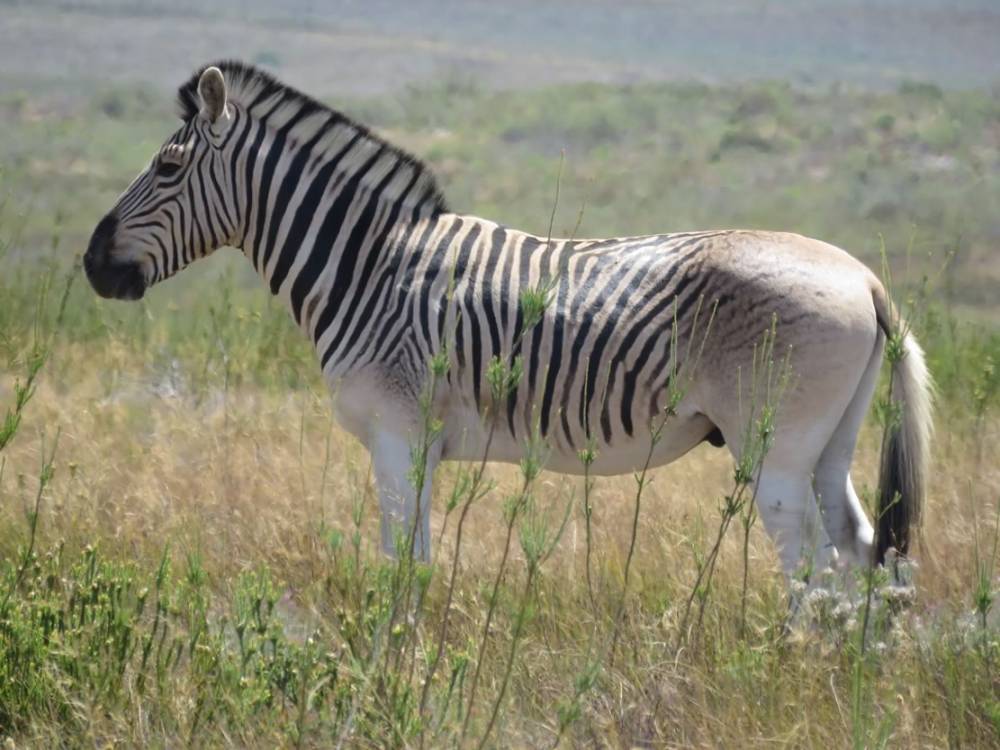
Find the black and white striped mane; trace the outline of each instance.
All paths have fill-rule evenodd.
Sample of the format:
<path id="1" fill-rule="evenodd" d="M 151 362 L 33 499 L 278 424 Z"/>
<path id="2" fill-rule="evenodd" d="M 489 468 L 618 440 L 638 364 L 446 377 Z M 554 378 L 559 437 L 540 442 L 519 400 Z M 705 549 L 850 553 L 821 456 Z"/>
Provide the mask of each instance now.
<path id="1" fill-rule="evenodd" d="M 287 136 L 305 141 L 313 139 L 322 147 L 323 142 L 333 144 L 341 140 L 335 137 L 346 129 L 352 134 L 357 133 L 370 142 L 384 154 L 391 154 L 416 172 L 415 188 L 409 195 L 419 204 L 431 207 L 434 213 L 446 212 L 448 208 L 433 172 L 419 159 L 375 134 L 365 126 L 305 94 L 279 81 L 270 74 L 249 64 L 234 60 L 223 60 L 203 67 L 197 71 L 177 90 L 178 115 L 187 123 L 199 112 L 198 82 L 204 69 L 213 65 L 221 70 L 225 78 L 228 100 L 254 116 L 274 121 L 277 127 L 293 123 Z"/>

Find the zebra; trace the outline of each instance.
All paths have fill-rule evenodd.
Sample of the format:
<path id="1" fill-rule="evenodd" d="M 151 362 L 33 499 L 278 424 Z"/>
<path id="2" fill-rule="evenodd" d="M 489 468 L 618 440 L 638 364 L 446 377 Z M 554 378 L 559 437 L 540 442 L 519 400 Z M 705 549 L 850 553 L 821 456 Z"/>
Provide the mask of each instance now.
<path id="1" fill-rule="evenodd" d="M 441 434 L 426 451 L 426 477 L 444 460 L 488 459 L 516 463 L 533 433 L 547 443 L 548 470 L 583 474 L 580 450 L 593 446 L 593 475 L 615 475 L 669 463 L 706 440 L 742 456 L 750 369 L 762 334 L 774 324 L 775 350 L 787 352 L 791 371 L 766 456 L 753 481 L 756 504 L 788 578 L 795 574 L 810 544 L 816 570 L 883 560 L 890 545 L 905 554 L 923 504 L 930 450 L 932 385 L 921 347 L 901 322 L 881 282 L 864 264 L 833 245 L 790 233 L 742 230 L 697 231 L 610 239 L 549 239 L 451 210 L 427 166 L 348 117 L 250 65 L 223 60 L 198 70 L 177 92 L 181 125 L 98 223 L 83 258 L 86 275 L 99 296 L 129 300 L 224 245 L 239 248 L 314 345 L 339 423 L 370 451 L 379 498 L 382 551 L 392 556 L 401 531 L 416 535 L 415 555 L 430 560 L 430 479 L 417 489 L 407 477 L 432 358 L 446 352 L 448 372 L 432 396 Z M 850 468 L 859 430 L 874 392 L 888 341 L 899 348 L 891 359 L 895 418 L 881 473 L 878 536 L 851 483 Z M 521 361 L 523 375 L 501 403 L 491 403 L 487 372 L 492 361 Z M 712 306 L 711 330 L 698 344 L 698 366 L 689 370 L 683 391 L 670 403 L 672 376 L 692 351 L 699 311 L 706 320 L 706 302 Z M 548 302 L 530 331 L 525 327 L 523 293 L 544 287 Z M 653 424 L 669 405 L 669 419 Z"/>

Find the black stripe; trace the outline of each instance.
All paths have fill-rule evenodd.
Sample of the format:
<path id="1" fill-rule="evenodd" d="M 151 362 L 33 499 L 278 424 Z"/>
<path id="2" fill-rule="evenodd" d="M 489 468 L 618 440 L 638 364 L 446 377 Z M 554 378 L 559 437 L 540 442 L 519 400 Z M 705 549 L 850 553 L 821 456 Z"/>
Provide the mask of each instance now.
<path id="1" fill-rule="evenodd" d="M 492 280 L 504 246 L 505 231 L 498 226 L 485 241 L 486 246 L 485 251 L 483 279 L 481 291 L 482 313 L 486 318 L 490 336 L 490 349 L 488 361 L 500 355 L 502 351 L 500 331 L 497 316 L 497 311 L 494 306 Z M 506 310 L 503 290 L 500 294 L 501 311 Z"/>
<path id="2" fill-rule="evenodd" d="M 384 338 L 375 338 L 374 328 L 378 320 L 385 320 L 384 331 L 399 321 L 399 317 L 390 313 L 388 309 L 394 286 L 393 282 L 398 270 L 398 258 L 387 264 L 373 285 L 367 304 L 355 321 L 355 327 L 347 337 L 348 345 L 345 353 L 353 349 L 357 344 L 361 335 L 367 331 L 368 335 L 363 338 L 367 345 L 354 356 L 353 365 L 360 365 L 360 357 L 367 351 L 373 351 L 365 362 L 371 362 L 374 355 L 380 348 L 379 344 L 384 343 Z M 376 315 L 376 310 L 381 310 L 381 314 Z"/>
<path id="3" fill-rule="evenodd" d="M 661 316 L 667 307 L 673 305 L 677 294 L 690 282 L 684 277 L 676 289 L 670 290 L 670 285 L 677 273 L 684 270 L 689 277 L 687 262 L 696 256 L 701 247 L 699 242 L 693 249 L 680 258 L 672 259 L 672 263 L 663 279 L 645 293 L 640 304 L 633 306 L 634 312 L 632 318 L 639 318 L 627 325 L 627 331 L 619 344 L 609 367 L 608 381 L 605 390 L 605 398 L 613 391 L 619 367 L 623 364 L 639 336 L 648 331 L 649 326 Z M 605 441 L 610 442 L 612 435 L 608 402 L 606 400 L 602 407 L 601 426 Z M 627 435 L 632 436 L 631 418 L 623 420 Z M 660 301 L 647 312 L 645 308 L 658 297 Z M 660 296 L 665 290 L 669 290 L 665 296 Z M 594 395 L 588 394 L 588 402 Z M 639 362 L 644 361 L 644 357 L 640 356 Z"/>
<path id="4" fill-rule="evenodd" d="M 216 230 L 210 209 L 211 205 L 206 187 L 206 182 L 202 174 L 203 169 L 206 161 L 210 157 L 210 152 L 205 151 L 200 160 L 195 171 L 198 176 L 197 182 L 200 190 L 201 200 L 205 215 L 205 221 L 207 225 L 208 234 L 211 238 L 211 249 L 215 249 L 221 244 L 220 235 Z M 203 253 L 207 248 L 203 245 L 202 249 Z M 194 174 L 191 179 L 194 180 Z"/>
<path id="5" fill-rule="evenodd" d="M 543 394 L 540 418 L 540 431 L 543 436 L 547 435 L 551 419 L 551 410 L 556 381 L 562 362 L 563 333 L 567 296 L 570 282 L 567 274 L 561 274 L 557 282 L 556 299 L 555 303 L 556 307 L 555 313 L 552 317 L 552 334 L 550 350 L 550 355 Z M 533 348 L 532 357 L 533 362 L 537 362 L 537 354 L 542 325 L 536 328 L 537 336 L 533 337 L 532 344 Z M 573 445 L 571 437 L 567 435 L 571 447 Z"/>
<path id="6" fill-rule="evenodd" d="M 428 347 L 433 342 L 430 320 L 430 309 L 435 300 L 430 296 L 435 281 L 442 272 L 451 275 L 453 269 L 447 265 L 447 259 L 452 243 L 463 225 L 462 220 L 456 217 L 449 228 L 431 251 L 432 257 L 420 279 L 415 278 L 417 263 L 420 254 L 428 252 L 424 247 L 430 236 L 432 227 L 436 226 L 434 222 L 429 223 L 428 230 L 421 242 L 414 251 L 414 259 L 407 274 L 406 285 L 419 291 L 417 301 L 420 330 Z M 442 303 L 438 311 L 438 338 L 442 339 L 448 304 Z"/>
<path id="7" fill-rule="evenodd" d="M 523 243 L 520 256 L 519 271 L 520 281 L 519 288 L 522 293 L 532 287 L 531 265 L 534 255 L 546 250 L 544 242 L 535 237 L 526 237 Z M 540 347 L 545 321 L 544 317 L 530 333 L 528 344 L 528 400 L 532 400 L 536 390 L 536 383 L 539 366 Z M 515 324 L 515 331 L 518 335 L 525 334 L 512 352 L 513 356 L 517 356 L 524 340 L 528 337 L 527 332 L 522 331 L 523 325 L 523 312 L 519 298 Z M 547 264 L 539 264 L 540 273 L 542 281 L 546 281 Z M 557 319 L 559 315 L 554 315 L 552 319 Z M 528 426 L 530 429 L 530 418 Z"/>
<path id="8" fill-rule="evenodd" d="M 254 141 L 247 153 L 247 158 L 244 166 L 246 194 L 244 208 L 244 218 L 242 232 L 244 241 L 248 241 L 249 227 L 254 203 L 253 176 L 257 158 L 260 152 L 260 148 L 266 133 L 266 129 L 263 124 L 260 124 Z M 254 243 L 258 242 L 259 238 L 254 237 Z M 255 267 L 262 271 L 259 266 L 255 262 Z"/>
<path id="9" fill-rule="evenodd" d="M 697 273 L 686 274 L 679 283 L 674 293 L 667 302 L 666 308 L 670 315 L 671 325 L 664 334 L 666 341 L 663 354 L 654 365 L 646 370 L 649 376 L 648 381 L 652 382 L 666 365 L 671 355 L 671 340 L 673 328 L 673 321 L 676 317 L 678 327 L 683 324 L 684 318 L 692 301 L 698 299 L 709 280 L 707 275 Z M 629 436 L 633 435 L 632 406 L 636 393 L 636 381 L 647 366 L 649 357 L 658 342 L 655 335 L 649 337 L 633 367 L 625 373 L 622 402 L 621 418 L 624 429 Z M 693 288 L 683 301 L 678 301 L 688 285 L 697 280 Z M 676 304 L 675 313 L 668 310 Z M 674 373 L 669 373 L 668 378 L 672 377 Z"/>
<path id="10" fill-rule="evenodd" d="M 481 407 L 481 380 L 484 367 L 480 323 L 474 312 L 476 308 L 474 279 L 475 265 L 471 260 L 473 248 L 482 230 L 478 223 L 474 223 L 462 242 L 456 264 L 456 277 L 466 279 L 462 301 L 463 314 L 468 316 L 471 349 L 470 356 L 473 372 L 473 396 L 477 408 Z M 463 346 L 458 346 L 460 352 Z"/>
<path id="11" fill-rule="evenodd" d="M 331 249 L 339 233 L 343 229 L 348 213 L 359 193 L 358 189 L 363 178 L 383 155 L 380 148 L 348 179 L 324 218 L 306 261 L 292 284 L 290 300 L 295 321 L 301 321 L 301 308 L 305 298 L 323 270 L 330 256 Z M 370 209 L 376 201 L 369 200 L 354 228 L 356 233 L 359 224 L 363 227 L 360 234 L 351 233 L 338 261 L 330 300 L 340 300 L 346 297 L 357 260 L 356 238 L 367 232 L 370 219 Z"/>
<path id="12" fill-rule="evenodd" d="M 357 134 L 344 150 L 329 161 L 317 172 L 296 211 L 291 226 L 286 234 L 273 271 L 269 278 L 269 283 L 272 293 L 277 294 L 286 278 L 298 253 L 303 251 L 302 245 L 310 227 L 315 218 L 324 195 L 340 161 L 341 156 L 361 137 Z M 313 250 L 319 245 L 325 245 L 325 235 L 321 232 L 316 238 Z"/>
<path id="13" fill-rule="evenodd" d="M 579 401 L 578 418 L 587 438 L 591 438 L 589 420 L 589 404 L 596 381 L 597 361 L 615 326 L 620 323 L 620 314 L 628 308 L 628 300 L 623 300 L 617 289 L 622 281 L 636 269 L 631 259 L 637 249 L 641 253 L 643 247 L 614 255 L 612 262 L 620 266 L 602 287 L 594 301 L 585 300 L 593 284 L 584 282 L 576 295 L 575 309 L 570 313 L 572 320 L 581 320 L 571 345 L 569 372 L 576 374 L 583 349 L 589 339 L 596 315 L 602 307 L 609 306 L 608 320 L 599 333 L 590 356 L 584 383 L 584 390 Z M 573 389 L 566 387 L 561 398 L 562 412 L 561 419 L 564 432 L 568 437 L 570 433 L 569 416 L 569 401 Z M 591 273 L 595 280 L 599 277 L 605 265 L 598 262 Z M 576 312 L 585 303 L 588 307 L 581 315 Z"/>
<path id="14" fill-rule="evenodd" d="M 435 227 L 434 222 L 428 222 L 415 246 L 409 249 L 409 257 L 406 267 L 400 270 L 396 283 L 396 295 L 392 309 L 381 317 L 385 320 L 381 328 L 374 336 L 375 348 L 363 364 L 368 364 L 377 361 L 379 357 L 394 351 L 403 335 L 409 328 L 407 309 L 410 299 L 409 290 L 415 283 L 416 268 L 426 245 Z M 393 327 L 396 327 L 396 334 L 390 338 Z"/>
<path id="15" fill-rule="evenodd" d="M 251 131 L 253 128 L 253 120 L 247 116 L 244 126 L 239 135 L 234 146 L 229 166 L 229 173 L 234 189 L 234 199 L 239 201 L 239 196 L 238 163 L 240 156 L 244 154 L 244 147 Z M 248 199 L 251 192 L 249 181 L 244 186 Z M 259 138 L 263 137 L 262 133 L 264 129 L 261 125 Z M 246 205 L 242 208 L 246 212 L 248 207 Z"/>
<path id="16" fill-rule="evenodd" d="M 303 119 L 306 113 L 305 109 L 300 109 L 281 127 L 275 132 L 262 168 L 261 176 L 257 184 L 259 201 L 261 209 L 258 213 L 254 237 L 253 262 L 255 266 L 262 269 L 266 268 L 267 258 L 261 263 L 261 253 L 265 248 L 265 222 L 278 223 L 285 211 L 268 211 L 270 190 L 278 164 L 285 155 L 285 144 L 292 128 Z M 300 174 L 296 174 L 296 178 L 300 180 Z M 293 165 L 297 164 L 293 159 Z"/>
<path id="17" fill-rule="evenodd" d="M 272 256 L 277 239 L 277 234 L 297 187 L 302 184 L 305 166 L 314 148 L 325 131 L 320 129 L 309 142 L 301 146 L 294 155 L 277 191 L 272 216 L 269 217 L 266 238 L 256 237 L 255 257 L 263 256 L 259 268 L 266 269 Z M 262 197 L 266 204 L 267 196 L 265 192 Z M 262 222 L 258 221 L 258 227 Z"/>
<path id="18" fill-rule="evenodd" d="M 232 232 L 235 228 L 235 221 L 230 209 L 229 202 L 226 198 L 225 192 L 220 184 L 216 167 L 222 168 L 221 163 L 213 158 L 212 163 L 208 169 L 215 195 L 215 203 L 221 210 L 226 226 L 227 232 Z"/>
<path id="19" fill-rule="evenodd" d="M 397 200 L 391 207 L 380 231 L 372 238 L 363 267 L 356 279 L 345 278 L 344 296 L 339 296 L 337 284 L 334 285 L 334 292 L 328 300 L 316 327 L 316 342 L 331 324 L 335 312 L 347 300 L 347 307 L 338 330 L 322 358 L 323 366 L 337 349 L 349 329 L 354 332 L 346 337 L 348 349 L 352 347 L 357 334 L 370 320 L 365 314 L 355 320 L 355 312 L 365 292 L 369 290 L 370 280 L 389 234 L 397 225 L 403 201 Z M 358 256 L 365 243 L 377 213 L 381 193 L 397 174 L 403 164 L 398 161 L 372 192 L 369 201 L 355 225 L 344 247 L 344 251 Z M 403 193 L 404 197 L 415 180 L 415 173 Z M 354 294 L 348 297 L 347 293 L 352 283 L 355 289 Z M 374 294 L 372 294 L 366 309 L 370 310 Z"/>

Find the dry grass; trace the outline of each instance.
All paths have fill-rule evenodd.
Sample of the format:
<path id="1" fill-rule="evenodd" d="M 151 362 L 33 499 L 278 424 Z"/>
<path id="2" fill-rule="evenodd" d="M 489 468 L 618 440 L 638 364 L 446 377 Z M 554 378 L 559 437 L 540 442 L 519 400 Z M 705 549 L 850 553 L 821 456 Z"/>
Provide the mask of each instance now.
<path id="1" fill-rule="evenodd" d="M 656 471 L 646 492 L 618 654 L 613 666 L 605 655 L 597 682 L 580 699 L 580 715 L 562 739 L 562 746 L 751 747 L 777 744 L 810 747 L 878 745 L 878 723 L 888 720 L 893 747 L 936 747 L 956 739 L 968 746 L 989 746 L 998 739 L 997 676 L 988 651 L 976 657 L 976 672 L 948 674 L 978 652 L 962 640 L 960 620 L 971 610 L 976 556 L 974 533 L 989 539 L 990 505 L 1000 493 L 1000 472 L 986 447 L 996 441 L 1000 421 L 987 418 L 976 432 L 945 417 L 939 435 L 924 536 L 917 556 L 919 599 L 896 623 L 893 638 L 864 686 L 873 723 L 860 733 L 851 712 L 853 688 L 849 636 L 813 627 L 783 637 L 784 593 L 771 544 L 758 528 L 750 542 L 749 635 L 737 633 L 742 573 L 742 541 L 737 527 L 727 537 L 701 635 L 688 647 L 675 652 L 679 614 L 719 523 L 719 504 L 732 483 L 729 453 L 703 446 L 672 466 Z M 24 512 L 31 507 L 42 447 L 59 430 L 56 475 L 41 499 L 40 550 L 62 540 L 70 560 L 89 544 L 107 559 L 154 572 L 168 546 L 179 570 L 190 556 L 201 561 L 215 612 L 225 612 L 241 574 L 266 567 L 278 585 L 277 618 L 290 643 L 321 636 L 332 650 L 342 646 L 341 625 L 352 604 L 336 582 L 329 541 L 331 530 L 352 534 L 352 510 L 362 503 L 363 559 L 376 564 L 377 516 L 365 450 L 332 424 L 325 393 L 309 388 L 288 392 L 251 386 L 193 391 L 176 382 L 150 380 L 148 368 L 117 341 L 101 354 L 66 345 L 35 395 L 17 439 L 7 450 L 0 513 L 0 551 L 10 560 L 25 538 Z M 594 491 L 596 609 L 590 605 L 585 582 L 581 479 L 543 474 L 536 496 L 553 508 L 576 504 L 563 539 L 542 572 L 495 739 L 503 746 L 549 746 L 558 734 L 557 707 L 573 702 L 574 682 L 605 638 L 619 599 L 635 481 L 631 478 L 598 479 Z M 197 685 L 187 684 L 182 669 L 168 701 L 176 726 L 151 724 L 141 694 L 105 706 L 101 696 L 69 683 L 76 714 L 69 724 L 34 715 L 17 728 L 18 742 L 36 746 L 74 726 L 71 744 L 172 744 L 183 740 L 214 745 L 328 744 L 332 739 L 319 714 L 300 736 L 279 720 L 234 725 L 203 723 L 197 737 L 189 736 Z M 491 581 L 502 552 L 502 500 L 521 481 L 515 466 L 489 468 L 498 485 L 468 516 L 449 635 L 450 653 L 475 653 Z M 484 669 L 484 690 L 493 701 L 504 666 L 525 559 L 517 545 Z M 440 619 L 447 576 L 435 576 L 417 648 L 429 652 Z M 854 468 L 858 486 L 873 486 L 878 436 L 866 431 Z M 455 480 L 457 467 L 445 465 L 436 478 L 435 540 L 444 521 L 443 501 Z M 435 556 L 440 568 L 449 568 L 455 547 L 453 514 Z M 382 735 L 359 728 L 349 743 L 372 747 Z"/>

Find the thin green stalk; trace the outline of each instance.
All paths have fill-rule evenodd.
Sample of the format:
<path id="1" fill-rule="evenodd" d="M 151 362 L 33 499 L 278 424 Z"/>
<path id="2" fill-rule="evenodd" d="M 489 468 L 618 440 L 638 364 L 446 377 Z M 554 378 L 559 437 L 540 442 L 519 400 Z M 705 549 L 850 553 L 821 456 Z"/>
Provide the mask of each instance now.
<path id="1" fill-rule="evenodd" d="M 613 666 L 624 612 L 631 566 L 637 539 L 641 500 L 654 452 L 669 419 L 677 414 L 677 410 L 685 394 L 686 389 L 698 368 L 714 321 L 717 303 L 713 304 L 711 313 L 697 353 L 692 360 L 691 351 L 698 325 L 704 299 L 701 295 L 695 309 L 685 352 L 685 372 L 678 366 L 679 338 L 679 325 L 677 315 L 677 302 L 675 298 L 673 320 L 671 330 L 671 350 L 674 354 L 666 382 L 667 402 L 658 425 L 651 425 L 650 445 L 640 473 L 634 475 L 637 485 L 633 505 L 633 516 L 629 546 L 623 577 L 623 589 L 615 617 L 609 653 L 609 666 Z M 683 374 L 688 381 L 682 386 L 679 381 Z"/>
<path id="2" fill-rule="evenodd" d="M 741 517 L 743 531 L 742 548 L 742 575 L 740 617 L 740 631 L 743 638 L 747 637 L 747 622 L 746 618 L 748 593 L 749 555 L 749 543 L 751 531 L 757 519 L 756 504 L 756 487 L 745 510 Z"/>
<path id="3" fill-rule="evenodd" d="M 442 657 L 457 579 L 463 534 L 466 517 L 474 501 L 479 494 L 479 489 L 485 470 L 495 433 L 495 420 L 493 420 L 486 440 L 482 458 L 475 474 L 472 485 L 460 512 L 456 533 L 456 543 L 445 601 L 445 605 L 436 641 L 435 656 L 425 678 L 421 693 L 420 711 L 422 715 L 425 709 L 430 684 Z"/>
<path id="4" fill-rule="evenodd" d="M 762 345 L 754 345 L 750 386 L 751 400 L 742 449 L 734 470 L 732 491 L 725 497 L 719 528 L 708 556 L 698 564 L 698 571 L 694 585 L 688 597 L 679 626 L 675 651 L 679 651 L 687 637 L 689 620 L 695 599 L 700 599 L 695 631 L 700 631 L 722 542 L 734 517 L 745 514 L 749 519 L 756 499 L 756 491 L 765 458 L 770 448 L 775 428 L 777 405 L 787 386 L 790 370 L 787 355 L 776 375 L 774 360 L 774 345 L 776 338 L 776 319 L 772 318 L 771 328 L 765 333 Z M 748 567 L 748 540 L 750 521 L 744 521 L 744 588 Z M 742 400 L 742 377 L 738 371 L 738 391 Z M 745 588 L 741 621 L 745 625 Z M 764 402 L 758 415 L 758 398 L 763 398 Z M 745 497 L 750 486 L 755 488 L 750 498 Z"/>
<path id="5" fill-rule="evenodd" d="M 585 523 L 585 569 L 588 594 L 592 610 L 596 615 L 597 607 L 592 576 L 592 523 L 593 507 L 591 501 L 591 492 L 593 488 L 593 482 L 590 475 L 591 467 L 596 457 L 596 451 L 592 445 L 580 452 L 580 457 L 584 467 L 583 488 L 583 511 Z"/>
<path id="6" fill-rule="evenodd" d="M 57 432 L 51 451 L 46 458 L 45 448 L 43 439 L 41 450 L 41 464 L 38 477 L 38 485 L 34 500 L 33 509 L 29 512 L 28 519 L 29 535 L 27 544 L 10 585 L 5 593 L 3 601 L 0 605 L 0 613 L 6 612 L 11 598 L 15 591 L 19 588 L 32 561 L 36 542 L 42 495 L 54 476 L 54 460 L 58 445 L 60 432 Z"/>
<path id="7" fill-rule="evenodd" d="M 515 624 L 503 677 L 501 681 L 499 694 L 494 703 L 487 726 L 476 747 L 480 750 L 484 747 L 494 727 L 508 687 L 518 645 L 526 622 L 531 590 L 537 570 L 537 565 L 529 565 L 519 609 L 515 619 Z M 467 716 L 471 714 L 471 705 L 467 710 Z"/>
<path id="8" fill-rule="evenodd" d="M 496 432 L 501 407 L 516 390 L 523 374 L 523 368 L 520 356 L 516 355 L 523 337 L 540 322 L 549 303 L 552 286 L 546 282 L 538 289 L 528 289 L 523 292 L 519 301 L 522 313 L 522 327 L 515 335 L 509 360 L 505 363 L 497 356 L 487 369 L 493 408 L 487 416 L 489 425 L 482 457 L 460 512 L 456 534 L 456 546 L 447 590 L 445 608 L 438 635 L 434 657 L 421 691 L 420 714 L 424 713 L 429 692 L 429 686 L 442 658 L 457 578 L 461 549 L 462 534 L 466 517 L 473 502 L 478 499 L 488 459 Z M 425 737 L 421 734 L 421 744 Z M 537 468 L 532 475 L 537 475 Z"/>
<path id="9" fill-rule="evenodd" d="M 640 472 L 634 476 L 636 483 L 636 491 L 633 501 L 633 514 L 629 545 L 624 568 L 622 591 L 614 620 L 613 630 L 609 652 L 609 667 L 613 667 L 627 595 L 630 572 L 636 546 L 641 505 L 641 498 L 646 485 L 647 475 L 655 448 L 658 443 L 667 420 L 674 412 L 668 409 L 660 423 L 651 436 L 650 445 L 646 458 Z"/>
<path id="10" fill-rule="evenodd" d="M 494 615 L 499 596 L 499 589 L 506 570 L 514 529 L 519 513 L 527 499 L 530 480 L 525 478 L 521 492 L 514 500 L 510 507 L 507 522 L 504 548 L 499 566 L 491 590 L 491 594 L 483 627 L 476 662 L 476 666 L 470 687 L 466 713 L 463 722 L 459 744 L 464 741 L 472 714 L 472 709 L 475 704 L 481 671 L 485 658 L 485 652 Z"/>
<path id="11" fill-rule="evenodd" d="M 566 506 L 561 523 L 553 534 L 547 522 L 529 512 L 524 516 L 519 533 L 521 547 L 526 559 L 528 568 L 525 585 L 516 619 L 510 647 L 498 696 L 494 702 L 487 726 L 477 746 L 481 749 L 489 738 L 505 699 L 518 648 L 531 603 L 533 589 L 538 573 L 555 549 L 564 532 L 572 510 L 572 497 Z M 541 464 L 537 464 L 531 478 L 536 477 Z M 467 710 L 471 713 L 471 702 Z"/>

